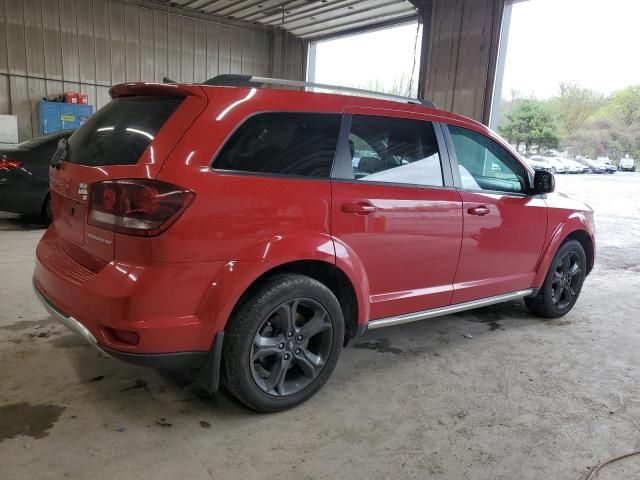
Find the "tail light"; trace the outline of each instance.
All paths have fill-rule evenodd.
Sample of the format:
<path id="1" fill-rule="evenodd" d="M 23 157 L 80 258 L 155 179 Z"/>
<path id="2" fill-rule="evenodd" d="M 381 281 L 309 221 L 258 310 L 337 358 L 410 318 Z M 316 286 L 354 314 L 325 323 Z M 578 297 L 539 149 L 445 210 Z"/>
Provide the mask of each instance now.
<path id="1" fill-rule="evenodd" d="M 88 224 L 100 228 L 123 234 L 148 237 L 155 236 L 163 232 L 179 217 L 192 201 L 195 194 L 189 190 L 165 183 L 151 180 L 133 179 L 98 182 L 91 185 L 90 200 L 88 216 Z"/>
<path id="2" fill-rule="evenodd" d="M 1 158 L 0 159 L 0 171 L 7 171 L 14 170 L 19 168 L 24 164 L 20 161 L 11 159 Z"/>

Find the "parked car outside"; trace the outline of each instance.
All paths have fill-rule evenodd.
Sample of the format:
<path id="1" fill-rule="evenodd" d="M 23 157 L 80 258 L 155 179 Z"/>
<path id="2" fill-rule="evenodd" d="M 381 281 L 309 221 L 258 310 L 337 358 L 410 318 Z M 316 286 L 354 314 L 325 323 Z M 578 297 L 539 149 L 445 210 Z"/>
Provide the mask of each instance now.
<path id="1" fill-rule="evenodd" d="M 595 165 L 588 159 L 581 157 L 577 157 L 576 156 L 575 161 L 581 164 L 583 168 L 583 173 L 594 173 Z"/>
<path id="2" fill-rule="evenodd" d="M 585 158 L 578 158 L 575 160 L 586 165 L 589 167 L 590 173 L 605 173 L 606 171 L 606 167 L 601 163 L 594 160 L 589 159 Z"/>
<path id="3" fill-rule="evenodd" d="M 229 78 L 247 83 L 246 77 L 226 76 L 223 88 L 215 78 L 203 84 L 123 84 L 111 88 L 112 99 L 58 148 L 50 168 L 53 222 L 38 244 L 33 282 L 37 295 L 53 315 L 109 355 L 139 365 L 190 370 L 207 391 L 215 391 L 220 383 L 244 404 L 259 411 L 272 412 L 293 407 L 314 395 L 332 373 L 344 344 L 368 331 L 523 297 L 531 312 L 551 319 L 570 312 L 594 263 L 594 220 L 591 208 L 564 195 L 554 194 L 554 175 L 533 171 L 505 141 L 476 121 L 417 103 L 302 91 L 229 86 Z"/>
<path id="4" fill-rule="evenodd" d="M 74 131 L 68 130 L 35 138 L 10 147 L 0 148 L 0 211 L 32 215 L 41 215 L 51 221 L 51 212 L 49 196 L 49 161 L 56 150 L 60 139 L 67 139 Z"/>
<path id="5" fill-rule="evenodd" d="M 580 169 L 580 173 L 591 173 L 591 171 L 590 167 L 586 164 L 576 159 L 572 160 L 579 164 Z"/>
<path id="6" fill-rule="evenodd" d="M 603 156 L 599 156 L 601 157 L 597 157 L 596 161 L 602 164 L 606 173 L 610 173 L 611 174 L 616 172 L 617 168 L 610 159 L 609 157 Z"/>
<path id="7" fill-rule="evenodd" d="M 570 159 L 559 157 L 557 157 L 557 160 L 563 163 L 565 168 L 565 172 L 568 173 L 575 174 L 582 173 L 582 165 L 575 161 Z"/>
<path id="8" fill-rule="evenodd" d="M 525 162 L 532 168 L 537 171 L 538 170 L 540 170 L 549 171 L 550 169 L 549 165 L 537 159 L 537 157 L 534 157 L 530 158 L 524 158 Z"/>
<path id="9" fill-rule="evenodd" d="M 635 160 L 627 155 L 627 156 L 621 158 L 618 167 L 619 170 L 624 171 L 635 171 Z"/>
<path id="10" fill-rule="evenodd" d="M 566 167 L 563 161 L 559 161 L 556 157 L 533 156 L 530 159 L 542 165 L 544 170 L 548 171 L 553 174 L 560 173 L 566 173 Z"/>

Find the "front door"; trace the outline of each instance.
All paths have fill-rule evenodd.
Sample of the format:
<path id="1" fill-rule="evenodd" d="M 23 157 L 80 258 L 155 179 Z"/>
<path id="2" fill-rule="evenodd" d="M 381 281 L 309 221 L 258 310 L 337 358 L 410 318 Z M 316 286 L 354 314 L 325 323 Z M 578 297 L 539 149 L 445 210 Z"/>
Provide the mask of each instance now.
<path id="1" fill-rule="evenodd" d="M 547 205 L 542 197 L 528 195 L 530 178 L 526 168 L 509 152 L 492 139 L 475 131 L 456 126 L 448 125 L 455 155 L 451 154 L 455 178 L 458 183 L 463 204 L 463 217 L 464 229 L 460 259 L 454 283 L 453 304 L 530 288 L 535 275 L 535 269 L 546 237 L 547 219 Z"/>
<path id="2" fill-rule="evenodd" d="M 448 305 L 451 301 L 453 281 L 459 254 L 462 230 L 461 200 L 458 192 L 454 188 L 448 158 L 443 154 L 444 144 L 440 126 L 426 120 L 401 118 L 373 110 L 363 114 L 347 114 L 332 179 L 332 233 L 337 247 L 358 261 L 369 284 L 370 320 L 425 310 Z"/>

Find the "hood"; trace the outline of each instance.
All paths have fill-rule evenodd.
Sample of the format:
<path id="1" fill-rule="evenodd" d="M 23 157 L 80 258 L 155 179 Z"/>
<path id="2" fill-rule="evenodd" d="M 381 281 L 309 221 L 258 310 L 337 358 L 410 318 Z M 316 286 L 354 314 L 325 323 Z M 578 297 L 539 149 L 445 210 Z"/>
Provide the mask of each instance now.
<path id="1" fill-rule="evenodd" d="M 546 200 L 547 205 L 551 208 L 558 208 L 586 212 L 593 212 L 593 209 L 589 205 L 578 199 L 576 199 L 564 193 L 558 192 L 554 192 L 547 195 Z"/>

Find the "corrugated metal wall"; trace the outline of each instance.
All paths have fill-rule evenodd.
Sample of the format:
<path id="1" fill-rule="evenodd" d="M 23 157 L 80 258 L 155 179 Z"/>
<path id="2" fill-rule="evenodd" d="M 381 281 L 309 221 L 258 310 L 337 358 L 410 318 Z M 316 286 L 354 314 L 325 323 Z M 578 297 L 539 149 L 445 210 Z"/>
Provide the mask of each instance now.
<path id="1" fill-rule="evenodd" d="M 129 81 L 161 81 L 164 76 L 183 82 L 201 81 L 221 73 L 243 73 L 303 80 L 306 56 L 304 42 L 290 34 L 251 24 L 227 23 L 176 13 L 174 9 L 157 6 L 148 1 L 143 5 L 128 4 L 113 0 L 0 0 L 0 114 L 18 114 L 20 141 L 39 135 L 38 101 L 43 97 L 61 94 L 66 91 L 81 91 L 89 95 L 89 102 L 99 108 L 109 100 L 108 89 L 113 84 Z"/>
<path id="2" fill-rule="evenodd" d="M 432 100 L 441 108 L 471 117 L 488 125 L 490 112 L 500 35 L 500 30 L 505 0 L 433 0 L 430 15 L 430 38 L 427 56 L 426 74 L 421 77 L 426 80 L 423 86 L 425 98 Z"/>

